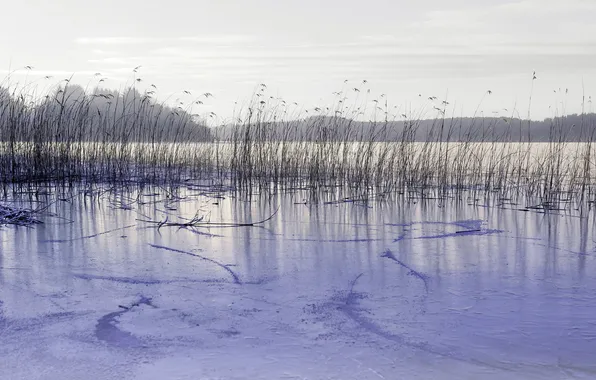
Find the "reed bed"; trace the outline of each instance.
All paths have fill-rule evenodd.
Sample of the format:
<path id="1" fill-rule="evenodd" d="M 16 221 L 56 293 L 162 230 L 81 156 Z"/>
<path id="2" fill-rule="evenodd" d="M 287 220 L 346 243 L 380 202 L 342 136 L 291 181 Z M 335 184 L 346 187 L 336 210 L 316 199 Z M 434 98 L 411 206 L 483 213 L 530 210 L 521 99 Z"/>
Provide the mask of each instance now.
<path id="1" fill-rule="evenodd" d="M 546 209 L 560 204 L 591 205 L 595 202 L 596 186 L 594 179 L 596 173 L 593 119 L 574 127 L 581 129 L 582 142 L 569 142 L 566 136 L 568 130 L 553 120 L 548 142 L 533 142 L 529 136 L 530 120 L 511 119 L 500 125 L 494 120 L 479 119 L 464 123 L 459 118 L 446 118 L 444 108 L 431 123 L 413 117 L 390 115 L 388 103 L 381 105 L 377 100 L 346 106 L 341 97 L 329 107 L 289 112 L 285 102 L 279 99 L 264 101 L 264 89 L 259 90 L 245 109 L 237 111 L 235 121 L 215 128 L 206 128 L 204 119 L 193 113 L 193 105 L 172 107 L 158 102 L 146 91 L 142 93 L 134 88 L 119 92 L 96 89 L 88 91 L 67 83 L 41 96 L 29 87 L 0 91 L 0 181 L 6 194 L 9 185 L 23 183 L 125 183 L 178 185 L 198 179 L 230 184 L 236 189 L 303 188 L 318 190 L 332 188 L 348 189 L 352 195 L 364 196 L 382 193 L 397 193 L 420 197 L 450 197 L 474 202 L 488 195 L 509 201 L 522 197 L 535 200 Z M 370 116 L 369 122 L 355 121 L 365 112 Z M 31 103 L 31 97 L 44 100 Z M 528 139 L 520 139 L 528 130 Z"/>

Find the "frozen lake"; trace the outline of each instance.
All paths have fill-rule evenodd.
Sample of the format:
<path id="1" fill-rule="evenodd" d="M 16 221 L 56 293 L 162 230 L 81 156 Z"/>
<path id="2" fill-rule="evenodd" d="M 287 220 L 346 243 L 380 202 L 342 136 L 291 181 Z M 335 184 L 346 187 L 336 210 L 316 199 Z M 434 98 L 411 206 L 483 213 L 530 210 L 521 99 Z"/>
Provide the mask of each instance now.
<path id="1" fill-rule="evenodd" d="M 184 199 L 166 201 L 163 194 L 141 193 L 138 203 L 126 197 L 104 195 L 94 198 L 82 195 L 54 204 L 42 218 L 44 223 L 30 227 L 0 226 L 0 379 L 7 379 L 525 379 L 596 379 L 596 238 L 593 215 L 583 219 L 573 211 L 521 212 L 514 206 L 499 208 L 446 203 L 389 201 L 314 203 L 303 194 L 280 194 L 246 201 L 226 193 L 205 195 L 199 188 L 183 192 Z M 253 222 L 266 218 L 278 210 L 271 220 L 257 226 L 186 229 L 151 224 L 141 220 L 180 222 L 197 214 L 212 222 Z"/>

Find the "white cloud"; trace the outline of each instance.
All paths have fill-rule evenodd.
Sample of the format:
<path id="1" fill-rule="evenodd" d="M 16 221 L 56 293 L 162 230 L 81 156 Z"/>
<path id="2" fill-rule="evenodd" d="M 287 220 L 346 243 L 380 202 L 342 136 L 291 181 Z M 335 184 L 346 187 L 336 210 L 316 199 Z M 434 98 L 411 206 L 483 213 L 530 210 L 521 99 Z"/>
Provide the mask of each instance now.
<path id="1" fill-rule="evenodd" d="M 32 70 L 20 69 L 11 71 L 7 70 L 0 70 L 0 73 L 5 74 L 15 75 L 22 76 L 43 76 L 62 77 L 67 78 L 74 75 L 79 76 L 90 76 L 95 74 L 95 72 L 86 70 L 80 71 L 54 70 L 38 70 L 34 69 Z"/>
<path id="2" fill-rule="evenodd" d="M 592 0 L 568 0 L 564 1 L 556 0 L 521 0 L 498 5 L 494 6 L 494 10 L 505 13 L 514 13 L 514 12 L 526 14 L 545 13 L 553 13 L 560 14 L 561 12 L 566 13 L 576 13 L 588 11 L 596 11 L 596 3 Z"/>
<path id="3" fill-rule="evenodd" d="M 111 55 L 115 55 L 118 53 L 112 50 L 94 49 L 92 49 L 91 52 L 93 54 L 102 56 Z"/>
<path id="4" fill-rule="evenodd" d="M 563 2 L 556 0 L 522 0 L 504 3 L 494 3 L 458 9 L 438 9 L 427 11 L 420 20 L 407 24 L 401 24 L 396 30 L 393 38 L 382 35 L 376 38 L 366 37 L 370 41 L 380 41 L 385 44 L 406 47 L 414 52 L 427 49 L 448 54 L 594 54 L 596 45 L 596 25 L 586 15 L 596 10 L 596 1 L 574 0 Z"/>
<path id="5" fill-rule="evenodd" d="M 83 45 L 134 45 L 145 44 L 182 42 L 213 45 L 212 44 L 218 45 L 237 44 L 257 41 L 256 36 L 244 35 L 201 35 L 199 36 L 186 36 L 169 38 L 155 37 L 133 37 L 129 36 L 111 37 L 83 37 L 75 39 L 75 43 Z"/>
<path id="6" fill-rule="evenodd" d="M 134 60 L 134 58 L 130 57 L 105 57 L 107 58 L 93 59 L 88 60 L 88 62 L 93 63 L 100 64 L 119 65 L 123 65 L 128 64 L 132 65 L 139 62 L 138 60 Z"/>
<path id="7" fill-rule="evenodd" d="M 207 35 L 203 36 L 196 36 L 182 37 L 171 39 L 175 41 L 189 42 L 193 42 L 209 44 L 234 44 L 239 43 L 254 42 L 258 40 L 255 36 L 245 35 Z"/>
<path id="8" fill-rule="evenodd" d="M 139 44 L 161 42 L 165 40 L 162 38 L 157 38 L 135 37 L 91 37 L 93 38 L 86 37 L 74 39 L 76 43 L 86 45 L 120 45 Z"/>

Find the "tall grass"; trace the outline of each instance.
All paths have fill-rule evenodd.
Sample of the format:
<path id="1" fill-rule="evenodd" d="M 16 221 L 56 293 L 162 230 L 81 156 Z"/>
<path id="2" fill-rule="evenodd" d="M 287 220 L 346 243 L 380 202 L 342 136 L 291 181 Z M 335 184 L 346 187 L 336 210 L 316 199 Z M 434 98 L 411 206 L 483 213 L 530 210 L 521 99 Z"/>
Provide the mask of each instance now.
<path id="1" fill-rule="evenodd" d="M 179 179 L 178 166 L 191 165 L 195 168 L 201 166 L 202 155 L 182 155 L 178 152 L 191 142 L 210 140 L 210 134 L 207 128 L 195 122 L 189 112 L 181 108 L 176 109 L 154 102 L 147 93 L 141 94 L 132 87 L 121 93 L 97 89 L 87 95 L 82 88 L 66 84 L 43 96 L 41 102 L 35 103 L 26 101 L 38 95 L 4 89 L 0 95 L 0 181 L 4 183 L 12 182 L 49 181 L 119 181 L 125 179 L 140 181 L 173 181 Z"/>
<path id="2" fill-rule="evenodd" d="M 473 202 L 487 194 L 505 200 L 522 197 L 533 198 L 546 209 L 561 202 L 589 205 L 595 201 L 594 119 L 582 119 L 580 130 L 582 143 L 567 142 L 568 129 L 558 119 L 553 119 L 547 142 L 535 143 L 531 141 L 530 128 L 524 129 L 524 120 L 510 118 L 506 120 L 477 118 L 472 121 L 445 117 L 445 106 L 430 124 L 419 117 L 392 115 L 386 99 L 361 101 L 347 106 L 341 95 L 328 107 L 298 111 L 278 99 L 264 101 L 263 88 L 256 94 L 246 108 L 238 111 L 233 123 L 209 129 L 193 113 L 193 105 L 171 107 L 155 101 L 150 92 L 141 93 L 133 88 L 118 92 L 96 89 L 88 91 L 65 84 L 44 94 L 37 94 L 31 87 L 0 91 L 0 181 L 5 187 L 11 183 L 56 182 L 68 183 L 85 182 L 180 184 L 188 180 L 204 179 L 220 182 L 227 181 L 239 189 L 281 187 L 319 190 L 334 187 L 349 190 L 351 194 L 398 193 L 421 197 L 452 197 Z M 363 113 L 371 117 L 368 122 L 358 121 Z M 31 102 L 32 97 L 43 101 Z"/>

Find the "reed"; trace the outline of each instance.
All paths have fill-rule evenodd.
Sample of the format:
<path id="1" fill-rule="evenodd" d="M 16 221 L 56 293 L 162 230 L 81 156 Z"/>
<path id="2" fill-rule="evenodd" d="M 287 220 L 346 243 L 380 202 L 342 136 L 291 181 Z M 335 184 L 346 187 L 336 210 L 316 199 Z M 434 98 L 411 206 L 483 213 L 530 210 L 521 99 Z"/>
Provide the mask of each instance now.
<path id="1" fill-rule="evenodd" d="M 141 92 L 132 86 L 121 92 L 96 88 L 89 90 L 70 84 L 68 80 L 40 95 L 37 88 L 29 86 L 0 91 L 0 180 L 6 194 L 8 185 L 23 183 L 123 183 L 180 185 L 190 180 L 207 180 L 218 183 L 230 183 L 235 189 L 308 188 L 315 191 L 333 188 L 346 189 L 353 197 L 392 192 L 419 197 L 455 198 L 473 203 L 486 196 L 507 200 L 522 198 L 534 199 L 546 209 L 560 203 L 591 206 L 595 201 L 594 118 L 581 115 L 581 124 L 573 126 L 581 136 L 581 143 L 569 142 L 570 129 L 559 119 L 551 120 L 548 141 L 533 142 L 528 121 L 514 118 L 477 118 L 465 119 L 446 116 L 446 101 L 437 110 L 436 117 L 430 121 L 422 119 L 422 114 L 393 115 L 385 95 L 373 100 L 357 98 L 352 104 L 347 104 L 344 92 L 339 92 L 336 100 L 329 106 L 306 110 L 265 95 L 266 87 L 260 88 L 245 108 L 236 111 L 234 122 L 211 128 L 192 109 L 199 101 L 173 106 L 155 100 L 153 91 Z M 370 116 L 369 121 L 362 121 L 362 115 Z"/>

